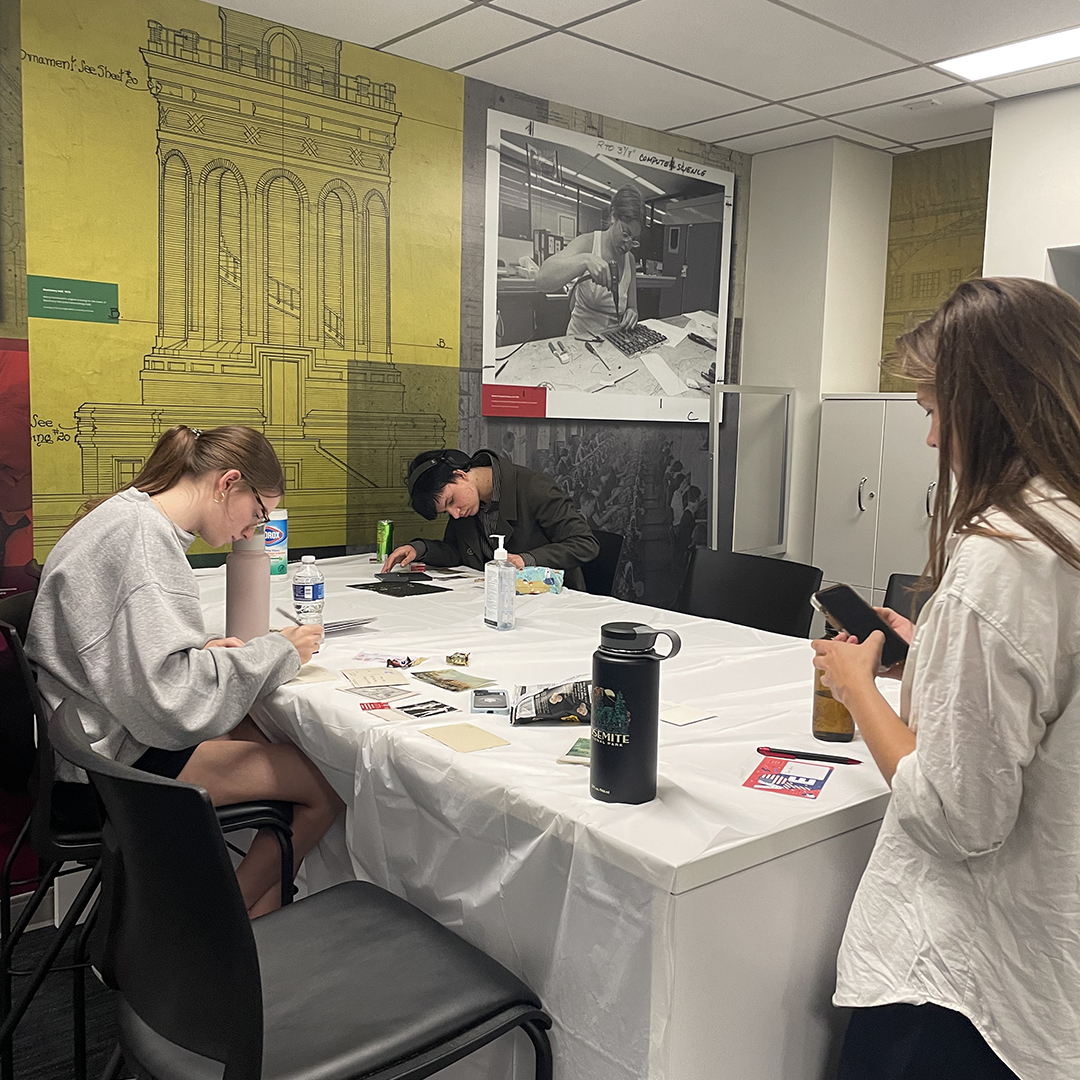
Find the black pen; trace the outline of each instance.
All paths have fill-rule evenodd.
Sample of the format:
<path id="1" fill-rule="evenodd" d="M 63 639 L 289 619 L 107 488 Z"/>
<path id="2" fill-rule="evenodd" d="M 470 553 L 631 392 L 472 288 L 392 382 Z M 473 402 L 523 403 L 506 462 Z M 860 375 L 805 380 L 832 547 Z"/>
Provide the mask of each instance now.
<path id="1" fill-rule="evenodd" d="M 758 746 L 757 751 L 761 755 L 840 764 L 861 764 L 862 760 L 832 755 L 763 746 Z"/>

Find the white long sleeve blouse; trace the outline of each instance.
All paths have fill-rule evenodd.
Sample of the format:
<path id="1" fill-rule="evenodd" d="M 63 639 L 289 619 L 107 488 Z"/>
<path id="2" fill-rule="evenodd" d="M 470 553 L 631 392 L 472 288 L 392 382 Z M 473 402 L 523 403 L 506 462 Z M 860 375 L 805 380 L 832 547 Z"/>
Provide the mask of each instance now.
<path id="1" fill-rule="evenodd" d="M 907 661 L 902 690 L 902 717 L 917 734 L 917 748 L 897 765 L 890 805 L 849 916 L 838 962 L 837 1006 L 932 1002 L 966 1015 L 1005 1063 L 1025 1080 L 1080 1077 L 1080 573 L 999 512 L 988 523 L 1020 540 L 964 535 L 955 543 L 942 584 L 921 615 Z M 1080 509 L 1037 480 L 1028 488 L 1031 504 L 1080 546 Z"/>

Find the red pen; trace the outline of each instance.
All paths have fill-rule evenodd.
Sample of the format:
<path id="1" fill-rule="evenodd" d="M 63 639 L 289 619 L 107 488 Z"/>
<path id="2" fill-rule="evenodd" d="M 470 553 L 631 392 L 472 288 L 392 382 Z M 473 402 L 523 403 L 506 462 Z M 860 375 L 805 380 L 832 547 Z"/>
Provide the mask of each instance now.
<path id="1" fill-rule="evenodd" d="M 757 751 L 761 755 L 812 761 L 854 765 L 863 763 L 860 759 L 856 759 L 832 755 L 763 746 L 758 746 Z"/>

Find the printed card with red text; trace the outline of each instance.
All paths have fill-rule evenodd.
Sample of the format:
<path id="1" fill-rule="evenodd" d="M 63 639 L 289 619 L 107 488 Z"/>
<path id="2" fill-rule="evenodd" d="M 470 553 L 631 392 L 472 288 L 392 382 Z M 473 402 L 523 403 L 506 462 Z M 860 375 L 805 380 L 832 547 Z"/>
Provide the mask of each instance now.
<path id="1" fill-rule="evenodd" d="M 832 766 L 811 763 L 776 757 L 764 757 L 753 772 L 742 785 L 757 790 L 771 791 L 804 798 L 816 799 L 830 774 L 834 771 Z"/>

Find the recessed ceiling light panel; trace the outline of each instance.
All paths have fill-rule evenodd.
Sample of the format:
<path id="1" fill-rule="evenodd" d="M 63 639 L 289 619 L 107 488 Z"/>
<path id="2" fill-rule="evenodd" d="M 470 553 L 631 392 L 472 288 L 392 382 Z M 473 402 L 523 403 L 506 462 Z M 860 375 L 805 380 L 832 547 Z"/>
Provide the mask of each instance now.
<path id="1" fill-rule="evenodd" d="M 978 81 L 1074 59 L 1080 57 L 1080 27 L 1071 29 L 972 53 L 937 63 L 933 66 L 970 81 Z"/>

